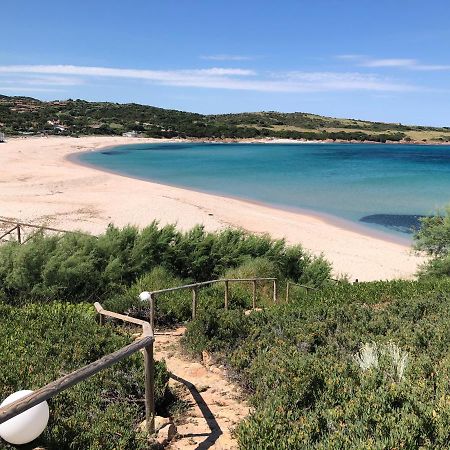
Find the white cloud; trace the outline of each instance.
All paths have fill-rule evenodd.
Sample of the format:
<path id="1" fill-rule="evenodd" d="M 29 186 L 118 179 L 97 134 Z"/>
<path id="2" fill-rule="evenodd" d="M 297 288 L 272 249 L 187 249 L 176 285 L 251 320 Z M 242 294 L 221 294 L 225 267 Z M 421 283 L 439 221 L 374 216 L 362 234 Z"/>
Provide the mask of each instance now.
<path id="1" fill-rule="evenodd" d="M 257 75 L 253 70 L 243 69 L 235 69 L 213 68 L 209 69 L 203 69 L 191 70 L 179 71 L 182 73 L 191 74 L 196 75 L 194 74 L 217 75 L 236 75 L 240 76 Z"/>
<path id="2" fill-rule="evenodd" d="M 421 64 L 418 60 L 412 59 L 408 59 L 394 58 L 392 59 L 370 59 L 364 62 L 360 65 L 367 67 L 394 67 L 420 71 L 445 71 L 450 70 L 450 65 L 434 64 Z"/>
<path id="3" fill-rule="evenodd" d="M 302 72 L 294 71 L 277 75 L 273 75 L 283 79 L 285 83 L 290 83 L 298 86 L 302 86 L 307 89 L 321 91 L 350 91 L 355 90 L 401 92 L 418 90 L 417 87 L 407 84 L 403 84 L 391 81 L 373 74 L 368 74 L 356 72 Z"/>
<path id="4" fill-rule="evenodd" d="M 370 59 L 360 64 L 367 67 L 405 67 L 409 68 L 417 65 L 417 61 L 413 59 Z"/>
<path id="5" fill-rule="evenodd" d="M 212 68 L 208 69 L 188 70 L 175 70 L 169 71 L 115 68 L 88 66 L 62 65 L 19 65 L 15 66 L 0 66 L 0 73 L 19 73 L 42 74 L 82 75 L 87 76 L 115 77 L 124 78 L 133 78 L 153 80 L 160 80 L 177 78 L 185 76 L 206 75 L 204 76 L 227 75 L 236 75 L 240 76 L 253 75 L 253 71 L 245 69 Z"/>
<path id="6" fill-rule="evenodd" d="M 55 76 L 55 86 L 62 81 L 58 77 L 69 76 L 84 80 L 111 77 L 127 79 L 140 79 L 162 85 L 218 89 L 241 90 L 248 90 L 264 92 L 312 92 L 335 91 L 378 91 L 403 92 L 419 89 L 414 86 L 389 80 L 376 75 L 350 72 L 292 72 L 258 73 L 252 70 L 236 68 L 220 68 L 181 70 L 151 70 L 65 65 L 21 65 L 19 66 L 0 66 L 0 74 L 16 74 L 32 76 L 40 75 Z"/>
<path id="7" fill-rule="evenodd" d="M 20 93 L 46 92 L 64 92 L 63 90 L 54 88 L 44 88 L 25 86 L 1 86 L 0 84 L 0 92 L 14 92 L 15 94 Z"/>
<path id="8" fill-rule="evenodd" d="M 422 64 L 415 66 L 416 71 L 417 70 L 426 71 L 446 71 L 450 70 L 450 65 L 431 65 Z"/>
<path id="9" fill-rule="evenodd" d="M 40 77 L 31 77 L 26 80 L 22 80 L 28 84 L 39 85 L 49 85 L 56 86 L 54 85 L 65 86 L 72 86 L 84 84 L 84 80 L 80 78 L 70 77 L 64 76 L 66 77 L 50 76 L 44 76 Z"/>
<path id="10" fill-rule="evenodd" d="M 380 59 L 372 58 L 362 55 L 337 55 L 336 58 L 346 60 L 351 60 L 356 62 L 358 66 L 374 68 L 396 68 L 420 71 L 445 71 L 450 70 L 450 64 L 424 64 L 416 59 L 402 58 L 382 58 Z"/>

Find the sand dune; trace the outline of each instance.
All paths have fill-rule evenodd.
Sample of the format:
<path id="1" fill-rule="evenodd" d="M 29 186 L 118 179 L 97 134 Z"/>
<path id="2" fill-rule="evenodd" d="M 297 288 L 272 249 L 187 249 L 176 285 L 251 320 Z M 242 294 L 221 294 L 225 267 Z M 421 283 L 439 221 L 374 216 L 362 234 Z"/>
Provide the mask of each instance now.
<path id="1" fill-rule="evenodd" d="M 216 196 L 120 176 L 77 164 L 66 158 L 74 153 L 114 145 L 139 142 L 160 142 L 160 140 L 114 137 L 86 137 L 82 138 L 44 137 L 11 139 L 8 143 L 0 144 L 0 218 L 13 219 L 67 229 L 78 229 L 96 233 L 101 233 L 110 222 L 120 226 L 128 224 L 143 226 L 156 219 L 163 223 L 177 223 L 180 228 L 187 229 L 201 222 L 209 231 L 231 226 L 237 226 L 253 232 L 261 233 L 266 232 L 277 238 L 284 238 L 291 243 L 301 243 L 315 254 L 323 252 L 333 264 L 336 274 L 347 274 L 362 281 L 380 279 L 411 278 L 422 259 L 413 255 L 407 246 L 374 236 L 363 234 L 357 230 L 310 215 L 276 209 L 235 199 Z"/>

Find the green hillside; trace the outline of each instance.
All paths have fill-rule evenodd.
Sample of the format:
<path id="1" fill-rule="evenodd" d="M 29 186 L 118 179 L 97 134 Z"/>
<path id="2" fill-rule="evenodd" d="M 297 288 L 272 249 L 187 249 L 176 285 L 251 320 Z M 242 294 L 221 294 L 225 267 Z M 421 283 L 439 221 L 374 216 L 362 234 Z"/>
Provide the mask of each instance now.
<path id="1" fill-rule="evenodd" d="M 268 137 L 294 139 L 318 139 L 372 141 L 380 142 L 397 141 L 450 142 L 450 127 L 441 128 L 334 118 L 299 112 L 291 113 L 266 112 L 208 115 L 172 110 L 137 104 L 122 104 L 106 102 L 89 102 L 81 100 L 70 100 L 45 102 L 27 97 L 9 97 L 0 95 L 0 130 L 8 135 L 29 134 L 98 135 L 120 135 L 126 132 L 136 132 L 148 137 L 171 137 L 213 139 L 235 139 Z"/>

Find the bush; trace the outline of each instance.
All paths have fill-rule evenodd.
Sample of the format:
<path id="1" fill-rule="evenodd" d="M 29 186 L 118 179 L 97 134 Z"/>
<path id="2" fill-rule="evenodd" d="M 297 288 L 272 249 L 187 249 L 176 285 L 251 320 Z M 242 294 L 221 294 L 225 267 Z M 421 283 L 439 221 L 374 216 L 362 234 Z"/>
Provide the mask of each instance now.
<path id="1" fill-rule="evenodd" d="M 237 345 L 240 340 L 247 336 L 249 330 L 247 321 L 241 310 L 201 309 L 197 315 L 196 319 L 188 324 L 187 338 L 184 342 L 187 349 L 194 354 L 199 354 L 202 350 L 215 351 L 221 351 L 228 350 Z"/>
<path id="2" fill-rule="evenodd" d="M 283 240 L 273 240 L 266 236 L 251 235 L 239 230 L 230 229 L 215 233 L 208 233 L 200 225 L 185 233 L 179 232 L 171 225 L 160 227 L 154 222 L 141 231 L 131 226 L 120 229 L 110 225 L 105 233 L 97 238 L 76 233 L 69 233 L 57 238 L 38 235 L 24 244 L 8 243 L 0 246 L 0 294 L 9 304 L 22 304 L 28 301 L 48 302 L 55 298 L 70 302 L 103 300 L 125 293 L 130 286 L 156 267 L 162 267 L 179 280 L 205 281 L 219 278 L 228 270 L 244 264 L 255 265 L 264 260 L 269 272 L 319 287 L 329 281 L 331 266 L 321 258 L 314 258 L 299 247 L 288 247 Z"/>
<path id="3" fill-rule="evenodd" d="M 277 278 L 281 285 L 282 274 L 276 264 L 268 259 L 258 257 L 256 258 L 249 258 L 236 268 L 227 270 L 224 277 L 229 278 Z M 230 307 L 238 307 L 248 309 L 252 307 L 253 290 L 252 283 L 229 283 L 229 301 Z M 262 281 L 257 283 L 257 307 L 261 307 L 273 303 L 273 286 L 272 282 Z"/>
<path id="4" fill-rule="evenodd" d="M 315 286 L 326 285 L 330 275 L 330 266 L 321 258 L 314 258 L 299 247 L 287 247 L 284 241 L 231 229 L 209 234 L 200 225 L 185 233 L 177 231 L 173 225 L 161 227 L 155 222 L 141 231 L 131 226 L 121 229 L 111 226 L 99 238 L 79 233 L 68 233 L 58 237 L 49 237 L 39 234 L 24 244 L 8 243 L 0 246 L 0 313 L 2 319 L 0 361 L 0 395 L 2 399 L 17 389 L 35 389 L 128 343 L 130 339 L 124 328 L 97 327 L 93 307 L 81 302 L 99 300 L 105 308 L 149 318 L 149 307 L 138 300 L 138 293 L 228 276 L 289 278 L 295 281 L 304 280 Z M 49 427 L 33 445 L 57 449 L 138 449 L 147 447 L 145 439 L 135 431 L 136 424 L 143 419 L 143 372 L 141 355 L 136 355 L 55 397 L 50 403 L 52 413 Z M 216 351 L 234 348 L 235 342 L 243 341 L 252 328 L 240 311 L 217 311 L 223 304 L 224 286 L 214 285 L 200 289 L 198 300 L 198 319 L 191 329 L 191 336 L 207 336 L 190 350 L 197 352 L 203 347 Z M 156 318 L 159 324 L 170 325 L 191 319 L 192 295 L 189 289 L 156 296 Z M 230 307 L 247 308 L 251 303 L 251 290 L 234 286 L 230 288 Z M 164 403 L 168 376 L 163 364 L 156 364 L 157 405 L 160 409 Z M 271 286 L 261 286 L 257 289 L 262 302 L 268 303 L 272 297 Z M 66 303 L 54 303 L 55 298 Z"/>
<path id="5" fill-rule="evenodd" d="M 414 234 L 415 244 L 415 250 L 423 252 L 432 258 L 423 265 L 419 273 L 422 278 L 450 277 L 450 207 L 447 207 L 443 214 L 438 214 L 432 217 L 425 217 L 421 219 L 421 228 Z"/>
<path id="6" fill-rule="evenodd" d="M 131 342 L 127 332 L 118 334 L 112 326 L 97 326 L 94 308 L 86 304 L 51 303 L 47 305 L 32 304 L 21 307 L 16 307 L 0 304 L 2 323 L 0 330 L 0 399 L 4 398 L 16 390 L 27 389 L 36 389 Z M 43 435 L 31 444 L 29 448 L 64 449 L 148 449 L 146 437 L 135 431 L 136 425 L 145 418 L 143 402 L 144 394 L 144 375 L 142 354 L 137 353 L 54 397 L 49 401 L 50 411 L 50 422 Z M 163 363 L 156 363 L 155 371 L 156 403 L 159 410 L 165 405 L 167 393 L 168 374 Z M 0 443 L 0 448 L 14 448 L 4 443 Z"/>
<path id="7" fill-rule="evenodd" d="M 144 291 L 152 291 L 189 284 L 190 280 L 184 280 L 176 277 L 163 267 L 159 266 L 153 269 L 147 274 L 141 277 L 124 292 L 104 301 L 105 308 L 119 312 L 124 312 L 135 317 L 141 317 L 147 320 L 150 316 L 150 307 L 149 303 L 142 303 L 139 299 L 139 294 Z M 192 314 L 192 299 L 190 290 L 182 290 L 156 296 L 155 305 L 155 319 L 158 325 L 171 325 L 177 323 L 183 322 L 191 318 Z"/>
<path id="8" fill-rule="evenodd" d="M 190 351 L 199 352 L 204 349 L 215 351 L 243 387 L 249 391 L 254 411 L 237 429 L 240 447 L 247 450 L 272 449 L 344 449 L 404 448 L 445 449 L 449 447 L 450 433 L 447 426 L 450 415 L 449 359 L 450 333 L 450 281 L 444 280 L 438 282 L 383 282 L 336 285 L 293 300 L 292 304 L 278 305 L 246 316 L 237 310 L 231 318 L 219 311 L 205 311 L 189 325 L 184 343 Z M 360 354 L 362 344 L 376 356 L 377 363 L 361 364 L 361 358 L 367 362 L 366 356 Z"/>

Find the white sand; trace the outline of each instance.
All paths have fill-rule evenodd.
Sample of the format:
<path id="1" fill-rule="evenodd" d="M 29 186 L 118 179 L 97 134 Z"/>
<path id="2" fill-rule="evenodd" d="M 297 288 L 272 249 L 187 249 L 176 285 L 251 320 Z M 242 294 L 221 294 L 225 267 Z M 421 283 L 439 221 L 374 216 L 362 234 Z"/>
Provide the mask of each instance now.
<path id="1" fill-rule="evenodd" d="M 209 231 L 231 226 L 237 226 L 256 233 L 266 232 L 276 238 L 285 238 L 290 243 L 302 243 L 304 247 L 317 254 L 322 252 L 333 264 L 336 274 L 347 274 L 362 281 L 380 279 L 411 278 L 422 259 L 411 254 L 411 250 L 406 246 L 376 237 L 362 234 L 357 230 L 346 228 L 318 217 L 281 210 L 234 199 L 216 196 L 125 177 L 76 164 L 65 158 L 72 153 L 106 146 L 140 142 L 153 142 L 158 140 L 116 137 L 91 137 L 77 138 L 52 137 L 42 138 L 13 139 L 5 144 L 0 144 L 0 218 L 46 225 L 64 229 L 78 229 L 96 233 L 101 233 L 110 222 L 120 226 L 128 224 L 144 226 L 156 218 L 161 224 L 176 223 L 183 230 L 202 222 Z"/>

